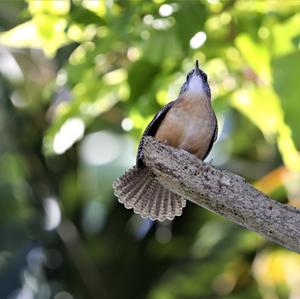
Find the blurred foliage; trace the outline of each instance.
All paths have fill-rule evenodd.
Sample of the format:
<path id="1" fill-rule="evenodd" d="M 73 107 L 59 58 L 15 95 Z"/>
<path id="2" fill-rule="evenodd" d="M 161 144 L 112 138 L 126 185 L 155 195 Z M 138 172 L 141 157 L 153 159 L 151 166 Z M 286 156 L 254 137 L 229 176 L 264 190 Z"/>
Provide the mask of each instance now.
<path id="1" fill-rule="evenodd" d="M 197 58 L 208 75 L 219 124 L 219 138 L 210 156 L 217 166 L 239 173 L 277 200 L 300 207 L 300 124 L 299 120 L 300 102 L 300 3 L 296 1 L 274 1 L 212 0 L 208 1 L 68 0 L 0 1 L 0 238 L 0 298 L 48 298 L 61 299 L 84 298 L 136 298 L 161 299 L 184 298 L 299 298 L 300 257 L 222 218 L 191 204 L 186 207 L 182 216 L 171 223 L 154 223 L 134 215 L 117 202 L 111 187 L 113 180 L 134 163 L 135 150 L 142 131 L 160 107 L 175 99 L 187 73 Z"/>

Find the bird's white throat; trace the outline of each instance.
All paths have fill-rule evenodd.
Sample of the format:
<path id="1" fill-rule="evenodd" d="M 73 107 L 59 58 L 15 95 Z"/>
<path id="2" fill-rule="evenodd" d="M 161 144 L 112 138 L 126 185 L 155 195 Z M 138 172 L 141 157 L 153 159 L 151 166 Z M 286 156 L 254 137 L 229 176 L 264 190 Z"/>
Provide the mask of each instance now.
<path id="1" fill-rule="evenodd" d="M 201 77 L 199 76 L 194 76 L 190 79 L 189 84 L 188 92 L 189 90 L 189 92 L 201 94 L 205 92 L 204 85 Z"/>

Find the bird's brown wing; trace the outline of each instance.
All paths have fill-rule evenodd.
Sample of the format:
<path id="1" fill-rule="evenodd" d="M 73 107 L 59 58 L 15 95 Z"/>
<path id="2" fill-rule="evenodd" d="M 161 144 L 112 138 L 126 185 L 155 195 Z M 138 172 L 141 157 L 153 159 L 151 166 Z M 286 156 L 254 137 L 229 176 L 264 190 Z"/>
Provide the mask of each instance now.
<path id="1" fill-rule="evenodd" d="M 206 157 L 207 157 L 211 150 L 213 145 L 216 140 L 218 136 L 218 126 L 216 117 L 215 116 L 216 123 L 214 132 L 210 143 L 207 151 L 202 159 L 204 161 Z"/>
<path id="2" fill-rule="evenodd" d="M 144 167 L 143 156 L 143 141 L 145 136 L 155 136 L 156 133 L 162 121 L 163 120 L 167 113 L 173 105 L 175 101 L 172 101 L 165 106 L 156 114 L 152 120 L 148 125 L 145 130 L 139 144 L 136 161 L 136 165 L 139 169 Z"/>

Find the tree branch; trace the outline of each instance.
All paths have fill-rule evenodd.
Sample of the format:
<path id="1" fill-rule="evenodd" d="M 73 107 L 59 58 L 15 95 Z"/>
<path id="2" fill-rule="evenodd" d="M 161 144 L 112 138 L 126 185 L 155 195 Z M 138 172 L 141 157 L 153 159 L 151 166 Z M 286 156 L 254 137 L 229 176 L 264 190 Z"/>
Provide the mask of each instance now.
<path id="1" fill-rule="evenodd" d="M 300 209 L 287 205 L 278 202 L 273 200 L 246 182 L 244 178 L 228 171 L 218 169 L 209 164 L 205 163 L 196 157 L 183 150 L 178 150 L 160 143 L 151 137 L 146 137 L 143 146 L 145 164 L 150 167 L 160 180 L 162 184 L 174 192 L 179 194 L 185 197 L 189 200 L 209 210 L 226 217 L 234 222 L 239 224 L 264 236 L 270 240 L 296 252 L 300 253 Z"/>

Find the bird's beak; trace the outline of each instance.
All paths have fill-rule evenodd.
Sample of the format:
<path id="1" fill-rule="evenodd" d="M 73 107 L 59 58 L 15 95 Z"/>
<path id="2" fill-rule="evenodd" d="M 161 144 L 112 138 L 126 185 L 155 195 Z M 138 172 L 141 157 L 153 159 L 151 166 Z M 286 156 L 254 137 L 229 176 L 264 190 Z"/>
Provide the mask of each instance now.
<path id="1" fill-rule="evenodd" d="M 201 73 L 200 72 L 198 60 L 196 60 L 194 71 L 195 76 L 196 75 L 199 75 L 200 77 Z"/>

